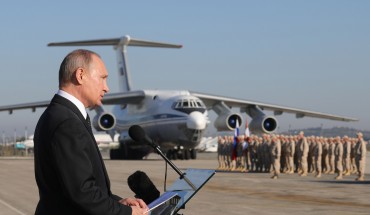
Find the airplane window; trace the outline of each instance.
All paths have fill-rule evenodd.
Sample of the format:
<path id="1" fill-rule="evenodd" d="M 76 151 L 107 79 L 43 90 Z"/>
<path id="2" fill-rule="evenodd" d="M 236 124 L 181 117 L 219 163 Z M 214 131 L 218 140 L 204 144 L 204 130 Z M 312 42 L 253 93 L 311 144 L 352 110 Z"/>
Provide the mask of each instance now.
<path id="1" fill-rule="evenodd" d="M 177 102 L 174 102 L 172 106 L 172 108 L 175 108 L 176 109 L 180 107 L 178 100 Z"/>
<path id="2" fill-rule="evenodd" d="M 202 101 L 198 100 L 196 102 L 199 108 L 200 107 L 201 108 L 205 108 L 205 106 Z"/>
<path id="3" fill-rule="evenodd" d="M 179 100 L 173 103 L 172 108 L 179 111 L 190 114 L 191 112 L 196 111 L 203 113 L 206 111 L 206 108 L 202 101 L 197 99 L 181 99 L 183 100 Z"/>

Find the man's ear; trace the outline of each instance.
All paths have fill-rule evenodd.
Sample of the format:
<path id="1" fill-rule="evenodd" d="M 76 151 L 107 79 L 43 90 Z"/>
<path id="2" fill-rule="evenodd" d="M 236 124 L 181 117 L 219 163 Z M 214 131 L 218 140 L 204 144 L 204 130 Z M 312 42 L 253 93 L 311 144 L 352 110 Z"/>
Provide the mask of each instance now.
<path id="1" fill-rule="evenodd" d="M 85 77 L 84 76 L 86 75 L 86 71 L 82 68 L 77 68 L 74 74 L 76 83 L 80 85 L 84 82 Z"/>

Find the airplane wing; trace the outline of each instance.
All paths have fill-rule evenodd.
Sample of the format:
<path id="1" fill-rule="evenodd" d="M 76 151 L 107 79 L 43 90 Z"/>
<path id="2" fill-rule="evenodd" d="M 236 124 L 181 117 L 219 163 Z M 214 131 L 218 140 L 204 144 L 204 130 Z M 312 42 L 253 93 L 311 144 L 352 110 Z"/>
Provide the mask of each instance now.
<path id="1" fill-rule="evenodd" d="M 228 107 L 238 107 L 247 109 L 249 107 L 253 107 L 257 106 L 263 110 L 269 110 L 274 112 L 274 115 L 280 115 L 284 112 L 294 114 L 296 115 L 296 118 L 301 118 L 307 116 L 307 117 L 320 118 L 347 122 L 354 121 L 359 121 L 355 118 L 346 117 L 318 112 L 301 109 L 282 106 L 246 100 L 221 96 L 203 93 L 198 92 L 190 91 L 191 94 L 201 99 L 205 104 L 207 108 L 211 108 L 215 105 L 221 102 L 225 103 Z"/>
<path id="2" fill-rule="evenodd" d="M 257 106 L 263 110 L 269 110 L 274 112 L 274 115 L 280 115 L 284 112 L 288 113 L 295 114 L 297 118 L 308 117 L 319 118 L 342 121 L 350 122 L 351 121 L 359 121 L 355 118 L 346 117 L 330 114 L 289 107 L 252 101 L 222 96 L 190 91 L 191 94 L 201 99 L 210 110 L 214 105 L 223 102 L 230 107 L 235 107 L 244 108 L 253 107 Z M 110 105 L 117 104 L 121 104 L 138 103 L 145 98 L 145 92 L 141 90 L 136 91 L 132 91 L 123 93 L 114 93 L 105 95 L 102 101 L 104 105 L 105 104 Z M 4 106 L 0 106 L 0 111 L 9 111 L 10 114 L 12 114 L 14 110 L 27 109 L 32 109 L 33 113 L 37 108 L 47 107 L 50 102 L 48 99 L 48 101 L 44 101 L 12 105 Z"/>
<path id="3" fill-rule="evenodd" d="M 32 109 L 33 112 L 35 112 L 36 108 L 47 107 L 49 105 L 50 101 L 50 100 L 48 101 L 34 102 L 30 103 L 26 103 L 14 105 L 2 106 L 0 106 L 0 111 L 9 111 L 9 114 L 12 114 L 13 112 L 13 110 L 28 109 Z"/>
<path id="4" fill-rule="evenodd" d="M 138 90 L 140 91 L 133 91 L 122 93 L 114 93 L 105 95 L 102 101 L 104 105 L 105 104 L 109 105 L 116 104 L 121 104 L 138 103 L 143 99 L 145 98 L 145 93 L 146 92 Z M 33 112 L 35 112 L 36 108 L 44 108 L 48 106 L 50 102 L 50 100 L 47 101 L 44 101 L 28 103 L 18 104 L 14 105 L 0 106 L 0 112 L 3 111 L 8 111 L 10 115 L 11 114 L 12 114 L 14 110 L 27 109 L 32 109 Z"/>

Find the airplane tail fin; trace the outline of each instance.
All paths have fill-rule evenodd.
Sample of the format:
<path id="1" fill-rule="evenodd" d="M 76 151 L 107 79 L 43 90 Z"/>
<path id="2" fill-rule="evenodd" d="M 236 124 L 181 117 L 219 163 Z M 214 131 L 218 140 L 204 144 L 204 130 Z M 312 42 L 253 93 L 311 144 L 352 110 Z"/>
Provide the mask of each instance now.
<path id="1" fill-rule="evenodd" d="M 120 38 L 104 39 L 93 40 L 75 41 L 65 42 L 49 43 L 48 46 L 89 46 L 112 45 L 116 49 L 117 61 L 118 72 L 119 78 L 120 91 L 123 92 L 131 91 L 131 87 L 130 76 L 127 65 L 126 48 L 128 46 L 145 47 L 168 48 L 182 48 L 182 45 L 173 44 L 160 42 L 149 41 L 138 39 L 131 38 L 131 37 L 127 35 Z"/>

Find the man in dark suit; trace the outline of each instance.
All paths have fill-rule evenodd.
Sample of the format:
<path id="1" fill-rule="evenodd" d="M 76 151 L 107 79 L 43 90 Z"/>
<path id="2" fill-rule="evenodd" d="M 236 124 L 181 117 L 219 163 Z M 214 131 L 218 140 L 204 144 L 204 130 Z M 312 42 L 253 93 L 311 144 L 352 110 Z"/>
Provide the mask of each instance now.
<path id="1" fill-rule="evenodd" d="M 144 214 L 147 209 L 146 205 L 141 199 L 129 198 L 124 199 L 111 193 L 109 178 L 103 161 L 89 123 L 89 117 L 85 108 L 93 108 L 102 104 L 101 101 L 105 93 L 109 91 L 106 80 L 108 73 L 100 56 L 93 52 L 79 49 L 72 52 L 67 55 L 61 64 L 59 72 L 59 90 L 52 100 L 50 104 L 40 118 L 36 128 L 34 137 L 35 161 L 35 175 L 40 197 L 35 214 L 61 214 L 65 215 L 78 214 Z"/>

